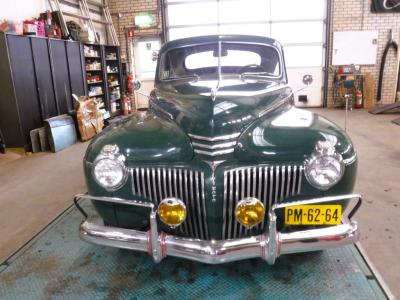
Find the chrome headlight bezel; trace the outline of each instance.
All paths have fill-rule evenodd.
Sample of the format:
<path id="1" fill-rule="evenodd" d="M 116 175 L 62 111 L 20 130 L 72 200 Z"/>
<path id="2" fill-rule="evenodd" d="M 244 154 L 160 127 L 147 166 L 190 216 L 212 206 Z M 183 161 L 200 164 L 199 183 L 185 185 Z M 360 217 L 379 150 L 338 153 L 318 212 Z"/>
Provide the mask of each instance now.
<path id="1" fill-rule="evenodd" d="M 92 170 L 92 176 L 97 184 L 101 187 L 110 192 L 115 191 L 119 189 L 126 183 L 128 175 L 128 171 L 125 165 L 125 156 L 119 153 L 119 149 L 117 145 L 105 145 L 102 149 L 100 154 L 98 155 L 93 163 Z M 118 170 L 122 172 L 122 176 L 120 180 L 114 184 L 107 186 L 102 183 L 96 175 L 95 169 L 100 163 L 104 163 L 108 161 L 110 163 L 115 164 L 116 167 L 121 168 Z"/>
<path id="2" fill-rule="evenodd" d="M 344 174 L 345 170 L 345 164 L 342 155 L 336 151 L 335 146 L 331 142 L 327 141 L 320 141 L 316 144 L 314 152 L 311 155 L 305 162 L 304 167 L 304 171 L 307 181 L 314 187 L 318 189 L 323 191 L 327 190 L 335 185 L 340 181 Z M 326 184 L 322 184 L 316 180 L 316 179 L 312 174 L 315 169 L 314 165 L 318 161 L 325 160 L 327 159 L 334 160 L 333 162 L 337 164 L 339 169 L 335 171 L 338 173 L 333 180 Z"/>

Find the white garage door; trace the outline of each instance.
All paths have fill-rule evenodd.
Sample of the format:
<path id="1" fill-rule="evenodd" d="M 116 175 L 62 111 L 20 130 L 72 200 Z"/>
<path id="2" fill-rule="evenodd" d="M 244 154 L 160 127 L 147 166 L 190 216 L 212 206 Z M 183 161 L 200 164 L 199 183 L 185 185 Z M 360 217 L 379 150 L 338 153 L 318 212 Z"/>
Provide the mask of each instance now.
<path id="1" fill-rule="evenodd" d="M 323 72 L 325 52 L 325 34 L 326 0 L 165 0 L 166 12 L 167 40 L 171 40 L 193 36 L 215 34 L 248 34 L 265 36 L 274 38 L 283 43 L 289 82 L 295 90 L 302 87 L 302 75 L 307 74 L 312 74 L 315 82 L 306 90 L 301 91 L 300 95 L 307 95 L 308 103 L 298 102 L 298 95 L 296 95 L 296 105 L 301 106 L 322 106 L 323 84 Z"/>

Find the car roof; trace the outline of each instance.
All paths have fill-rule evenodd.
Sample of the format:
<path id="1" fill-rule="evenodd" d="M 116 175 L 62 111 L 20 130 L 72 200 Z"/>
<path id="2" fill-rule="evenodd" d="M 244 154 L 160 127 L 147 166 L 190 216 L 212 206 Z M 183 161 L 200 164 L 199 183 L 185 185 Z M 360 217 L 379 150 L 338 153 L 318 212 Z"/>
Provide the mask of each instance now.
<path id="1" fill-rule="evenodd" d="M 209 35 L 207 36 L 201 36 L 178 39 L 165 43 L 161 48 L 160 52 L 164 52 L 178 47 L 194 45 L 198 44 L 211 43 L 220 41 L 229 42 L 236 42 L 253 43 L 260 44 L 273 45 L 280 49 L 281 45 L 277 40 L 270 38 L 262 36 L 246 35 Z"/>

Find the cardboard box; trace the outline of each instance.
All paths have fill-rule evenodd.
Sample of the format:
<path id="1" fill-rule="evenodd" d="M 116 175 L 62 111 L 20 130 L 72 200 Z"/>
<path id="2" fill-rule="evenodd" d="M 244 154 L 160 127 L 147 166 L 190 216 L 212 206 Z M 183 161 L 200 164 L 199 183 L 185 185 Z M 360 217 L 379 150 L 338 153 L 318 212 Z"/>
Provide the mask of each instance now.
<path id="1" fill-rule="evenodd" d="M 90 139 L 97 134 L 102 131 L 104 126 L 104 122 L 103 115 L 99 108 L 100 103 L 97 102 L 93 99 L 88 98 L 82 95 L 77 102 L 76 106 L 77 114 L 77 118 L 78 128 L 81 136 L 82 142 Z"/>

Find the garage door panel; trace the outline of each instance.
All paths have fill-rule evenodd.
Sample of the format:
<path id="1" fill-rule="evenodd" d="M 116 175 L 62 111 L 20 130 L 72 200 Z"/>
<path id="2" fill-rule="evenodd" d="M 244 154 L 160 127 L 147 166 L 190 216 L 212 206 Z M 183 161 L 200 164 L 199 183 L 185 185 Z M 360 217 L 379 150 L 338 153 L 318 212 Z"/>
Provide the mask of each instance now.
<path id="1" fill-rule="evenodd" d="M 241 22 L 256 22 L 265 21 L 269 20 L 270 13 L 269 12 L 269 1 L 263 0 L 252 0 L 240 1 L 234 0 L 236 1 L 219 1 L 219 22 L 221 23 L 236 22 L 240 21 Z M 248 8 L 251 7 L 251 9 Z"/>
<path id="2" fill-rule="evenodd" d="M 308 66 L 309 67 L 323 66 L 323 46 L 285 46 L 284 51 L 286 66 L 289 67 L 304 67 Z"/>
<path id="3" fill-rule="evenodd" d="M 218 26 L 195 26 L 197 27 L 177 28 L 171 28 L 169 31 L 169 39 L 172 40 L 189 37 L 193 36 L 197 36 L 208 35 L 218 34 Z"/>
<path id="4" fill-rule="evenodd" d="M 326 8 L 325 0 L 302 0 L 304 1 L 296 0 L 284 0 L 286 1 L 278 0 L 271 0 L 271 7 L 272 15 L 271 19 L 274 21 L 283 20 L 298 20 L 323 19 L 325 15 L 325 6 Z"/>
<path id="5" fill-rule="evenodd" d="M 218 5 L 216 1 L 215 2 L 193 3 L 170 5 L 169 4 L 167 8 L 168 12 L 168 26 L 176 26 L 200 24 L 218 24 Z"/>
<path id="6" fill-rule="evenodd" d="M 279 41 L 284 44 L 287 43 L 323 43 L 324 37 L 324 23 L 321 21 L 316 21 L 312 22 L 301 22 L 279 23 L 271 23 L 271 36 Z"/>
<path id="7" fill-rule="evenodd" d="M 243 34 L 245 35 L 250 33 L 253 35 L 263 36 L 268 37 L 270 36 L 270 27 L 269 23 L 264 23 L 266 24 L 258 24 L 236 25 L 221 25 L 220 28 L 219 33 L 222 34 Z"/>

